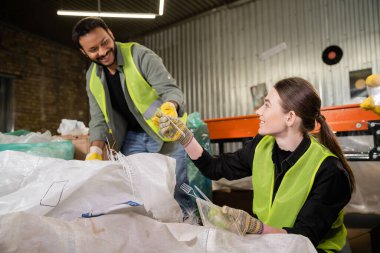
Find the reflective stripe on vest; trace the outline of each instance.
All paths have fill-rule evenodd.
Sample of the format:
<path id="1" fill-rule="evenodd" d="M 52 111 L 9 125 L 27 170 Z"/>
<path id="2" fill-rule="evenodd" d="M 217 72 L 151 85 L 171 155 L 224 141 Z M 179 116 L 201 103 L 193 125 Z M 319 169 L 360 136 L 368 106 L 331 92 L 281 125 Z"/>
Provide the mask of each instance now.
<path id="1" fill-rule="evenodd" d="M 288 227 L 293 227 L 299 212 L 303 206 L 309 194 L 313 184 L 315 176 L 322 162 L 329 156 L 336 156 L 310 136 L 311 145 L 296 163 L 286 172 L 274 199 L 272 204 L 274 184 L 274 172 L 275 168 L 272 158 L 272 152 L 275 141 L 275 138 L 271 136 L 265 136 L 259 143 L 256 148 L 253 163 L 253 186 L 254 190 L 253 207 L 253 211 L 263 223 L 277 228 Z M 330 231 L 317 247 L 325 250 L 340 249 L 344 246 L 346 238 L 346 230 L 343 223 L 343 211 L 341 211 L 338 218 L 331 227 Z"/>
<path id="2" fill-rule="evenodd" d="M 146 81 L 138 70 L 134 63 L 132 53 L 132 46 L 138 43 L 117 43 L 122 53 L 124 62 L 123 70 L 125 77 L 127 90 L 134 104 L 143 117 L 145 121 L 154 132 L 164 141 L 172 141 L 160 135 L 158 126 L 154 125 L 152 119 L 157 109 L 161 106 L 162 102 L 156 92 Z M 96 100 L 108 124 L 109 119 L 107 113 L 104 90 L 100 79 L 96 74 L 96 68 L 94 65 L 90 80 L 90 89 Z M 181 119 L 186 124 L 187 115 L 186 112 Z"/>

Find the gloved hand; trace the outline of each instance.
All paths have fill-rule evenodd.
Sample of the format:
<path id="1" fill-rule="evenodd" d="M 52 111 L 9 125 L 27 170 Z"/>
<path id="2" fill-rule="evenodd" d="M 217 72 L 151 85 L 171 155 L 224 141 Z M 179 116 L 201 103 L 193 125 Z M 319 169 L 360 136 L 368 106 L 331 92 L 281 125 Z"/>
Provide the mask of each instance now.
<path id="1" fill-rule="evenodd" d="M 160 133 L 166 138 L 168 138 L 174 141 L 179 140 L 180 143 L 185 147 L 189 144 L 194 136 L 193 134 L 185 125 L 179 118 L 167 116 L 160 112 L 155 113 L 159 119 L 159 123 Z"/>
<path id="2" fill-rule="evenodd" d="M 223 206 L 222 209 L 222 213 L 227 215 L 233 218 L 234 221 L 236 222 L 237 228 L 243 234 L 249 233 L 254 234 L 262 234 L 264 228 L 263 223 L 259 220 L 251 216 L 246 212 L 242 210 L 232 208 L 227 206 Z"/>
<path id="3" fill-rule="evenodd" d="M 163 114 L 172 117 L 178 117 L 177 111 L 175 105 L 171 102 L 166 102 L 162 104 L 155 114 L 152 119 L 153 123 L 157 126 L 159 125 L 159 120 L 157 116 L 157 112 L 159 111 Z"/>
<path id="4" fill-rule="evenodd" d="M 366 110 L 371 110 L 375 112 L 376 114 L 380 115 L 380 74 L 375 74 L 368 76 L 366 79 L 367 90 L 369 95 L 369 97 L 363 101 L 360 105 L 360 107 Z"/>
<path id="5" fill-rule="evenodd" d="M 96 146 L 91 146 L 90 149 L 89 153 L 86 156 L 85 160 L 103 160 L 102 157 L 103 152 L 102 149 Z"/>

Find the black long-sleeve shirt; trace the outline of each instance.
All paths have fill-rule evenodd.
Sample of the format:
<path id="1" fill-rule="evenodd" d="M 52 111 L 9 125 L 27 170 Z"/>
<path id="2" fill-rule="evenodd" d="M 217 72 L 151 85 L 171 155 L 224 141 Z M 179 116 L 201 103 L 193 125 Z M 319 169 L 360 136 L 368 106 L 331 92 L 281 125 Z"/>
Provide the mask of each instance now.
<path id="1" fill-rule="evenodd" d="M 289 233 L 298 234 L 308 237 L 315 247 L 319 244 L 320 240 L 324 237 L 331 227 L 333 223 L 337 218 L 339 213 L 349 201 L 351 197 L 351 187 L 348 175 L 339 159 L 335 157 L 330 156 L 323 161 L 315 177 L 313 185 L 306 201 L 300 211 L 295 222 L 294 226 L 290 228 L 286 227 L 283 228 Z M 218 157 L 212 157 L 208 152 L 204 150 L 201 157 L 193 162 L 205 176 L 213 180 L 217 180 L 223 177 L 229 180 L 233 180 L 243 178 L 248 176 L 252 176 L 252 166 L 256 147 L 263 136 L 257 136 L 246 144 L 243 148 L 233 153 L 228 153 L 222 154 Z M 275 165 L 275 170 L 274 174 L 275 178 L 273 199 L 274 198 L 285 174 L 309 148 L 311 141 L 307 134 L 298 146 L 293 152 L 281 150 L 275 142 L 272 154 L 272 159 Z"/>

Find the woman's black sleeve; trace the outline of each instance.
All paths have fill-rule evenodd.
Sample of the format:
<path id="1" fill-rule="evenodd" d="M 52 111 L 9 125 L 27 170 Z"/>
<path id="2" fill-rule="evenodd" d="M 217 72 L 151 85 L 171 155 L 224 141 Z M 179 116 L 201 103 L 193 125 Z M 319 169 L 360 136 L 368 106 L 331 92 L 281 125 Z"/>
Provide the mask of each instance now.
<path id="1" fill-rule="evenodd" d="M 213 180 L 217 180 L 221 178 L 225 178 L 229 180 L 233 180 L 243 178 L 252 175 L 252 166 L 255 148 L 258 142 L 262 138 L 259 136 L 253 139 L 246 144 L 243 148 L 235 152 L 231 153 L 225 153 L 220 155 L 216 157 L 212 156 L 204 149 L 200 158 L 196 160 L 193 160 L 193 162 L 204 175 L 209 178 Z"/>

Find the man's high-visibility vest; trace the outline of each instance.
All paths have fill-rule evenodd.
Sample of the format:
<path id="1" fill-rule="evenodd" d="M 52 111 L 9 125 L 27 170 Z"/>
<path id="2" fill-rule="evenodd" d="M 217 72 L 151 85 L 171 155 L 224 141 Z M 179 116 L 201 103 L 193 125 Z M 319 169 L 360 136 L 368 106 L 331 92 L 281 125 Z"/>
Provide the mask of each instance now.
<path id="1" fill-rule="evenodd" d="M 157 110 L 163 102 L 152 87 L 148 83 L 143 77 L 135 65 L 132 54 L 132 46 L 138 43 L 120 43 L 116 42 L 120 49 L 123 56 L 124 63 L 123 70 L 126 81 L 126 87 L 131 98 L 134 104 L 143 117 L 148 126 L 164 141 L 169 142 L 172 140 L 163 137 L 159 132 L 159 127 L 153 123 L 152 118 Z M 106 105 L 106 99 L 104 89 L 101 81 L 96 72 L 96 66 L 92 70 L 89 84 L 91 92 L 95 98 L 104 116 L 105 120 L 108 126 L 109 120 Z M 186 124 L 187 115 L 186 112 L 181 119 Z"/>

